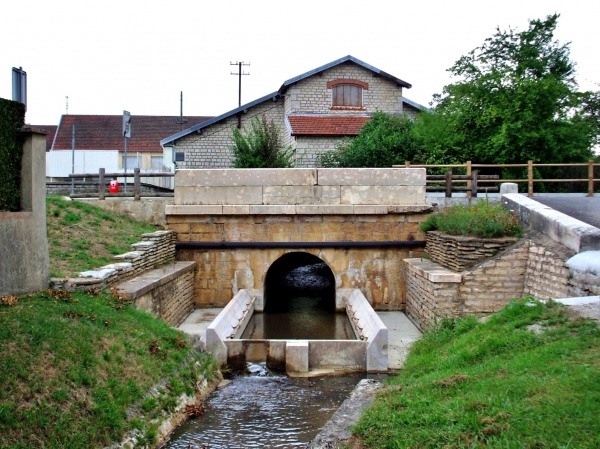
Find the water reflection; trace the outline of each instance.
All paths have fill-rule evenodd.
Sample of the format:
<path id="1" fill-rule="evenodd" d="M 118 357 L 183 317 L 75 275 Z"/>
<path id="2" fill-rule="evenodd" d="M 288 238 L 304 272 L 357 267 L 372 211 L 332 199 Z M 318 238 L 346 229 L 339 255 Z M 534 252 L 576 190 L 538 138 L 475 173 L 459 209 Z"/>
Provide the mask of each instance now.
<path id="1" fill-rule="evenodd" d="M 211 394 L 207 400 L 207 411 L 199 417 L 188 421 L 173 433 L 170 440 L 162 448 L 208 448 L 212 449 L 229 448 L 282 448 L 303 447 L 314 438 L 321 428 L 330 418 L 360 380 L 366 377 L 364 373 L 359 373 L 311 378 L 290 378 L 284 375 L 275 375 L 269 372 L 263 364 L 250 365 L 247 370 L 254 375 L 247 376 L 235 375 L 231 383 Z"/>

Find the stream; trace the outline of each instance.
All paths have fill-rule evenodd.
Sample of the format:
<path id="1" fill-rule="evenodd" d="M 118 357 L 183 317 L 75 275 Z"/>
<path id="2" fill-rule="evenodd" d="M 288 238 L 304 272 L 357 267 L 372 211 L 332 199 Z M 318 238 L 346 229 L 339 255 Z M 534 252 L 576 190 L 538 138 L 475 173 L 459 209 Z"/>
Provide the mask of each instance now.
<path id="1" fill-rule="evenodd" d="M 366 373 L 356 373 L 306 378 L 292 378 L 282 373 L 273 373 L 268 371 L 264 364 L 248 364 L 248 373 L 234 373 L 230 382 L 214 391 L 205 402 L 206 411 L 201 416 L 189 420 L 179 427 L 171 435 L 171 439 L 162 448 L 200 449 L 241 448 L 282 448 L 305 447 L 319 432 L 361 379 L 367 377 Z"/>

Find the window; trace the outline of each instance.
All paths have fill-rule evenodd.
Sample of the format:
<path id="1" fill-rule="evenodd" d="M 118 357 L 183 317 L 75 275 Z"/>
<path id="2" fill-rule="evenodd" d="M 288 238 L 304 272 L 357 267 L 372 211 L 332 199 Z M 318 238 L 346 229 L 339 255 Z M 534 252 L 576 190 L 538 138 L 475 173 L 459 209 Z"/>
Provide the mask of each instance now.
<path id="1" fill-rule="evenodd" d="M 127 156 L 126 165 L 128 171 L 132 170 L 136 168 L 140 168 L 140 158 L 137 156 Z M 125 167 L 125 157 L 123 154 L 122 159 L 122 166 Z"/>
<path id="2" fill-rule="evenodd" d="M 337 107 L 362 107 L 362 89 L 360 86 L 352 85 L 340 85 L 332 87 L 332 106 Z"/>
<path id="3" fill-rule="evenodd" d="M 359 80 L 349 79 L 339 79 L 327 82 L 327 88 L 332 90 L 332 109 L 363 109 L 363 90 L 368 89 L 368 83 Z"/>

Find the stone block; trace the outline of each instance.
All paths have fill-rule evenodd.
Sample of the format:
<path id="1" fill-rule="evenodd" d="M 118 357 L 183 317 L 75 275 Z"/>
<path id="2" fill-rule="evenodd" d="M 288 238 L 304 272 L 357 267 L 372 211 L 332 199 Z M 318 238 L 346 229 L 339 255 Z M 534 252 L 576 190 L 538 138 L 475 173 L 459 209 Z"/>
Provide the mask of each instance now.
<path id="1" fill-rule="evenodd" d="M 319 168 L 317 171 L 319 185 L 366 186 L 425 186 L 426 174 L 425 169 L 421 168 Z"/>
<path id="2" fill-rule="evenodd" d="M 273 169 L 184 169 L 176 171 L 175 180 L 176 187 L 211 186 L 254 186 L 277 185 L 315 185 L 317 180 L 316 169 L 307 168 L 295 169 L 278 169 Z"/>
<path id="3" fill-rule="evenodd" d="M 262 204 L 262 186 L 218 186 L 206 187 L 202 186 L 186 187 L 178 187 L 175 190 L 175 205 L 237 205 Z"/>
<path id="4" fill-rule="evenodd" d="M 309 342 L 305 340 L 298 340 L 296 341 L 287 341 L 286 346 L 286 372 L 292 372 L 305 373 L 309 371 Z"/>
<path id="5" fill-rule="evenodd" d="M 222 215 L 223 211 L 223 206 L 219 205 L 169 205 L 165 207 L 165 212 L 167 216 L 172 215 Z"/>
<path id="6" fill-rule="evenodd" d="M 342 186 L 341 191 L 341 204 L 366 205 L 412 205 L 425 203 L 425 186 L 375 186 L 355 185 L 353 186 Z"/>

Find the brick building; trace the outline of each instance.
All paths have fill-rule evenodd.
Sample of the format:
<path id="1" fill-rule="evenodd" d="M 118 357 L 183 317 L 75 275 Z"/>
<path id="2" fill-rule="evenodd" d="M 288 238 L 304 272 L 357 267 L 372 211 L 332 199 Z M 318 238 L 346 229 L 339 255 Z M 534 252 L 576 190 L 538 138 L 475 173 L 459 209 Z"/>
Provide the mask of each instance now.
<path id="1" fill-rule="evenodd" d="M 177 155 L 177 168 L 226 168 L 231 166 L 232 158 L 231 149 L 233 127 L 243 127 L 255 117 L 264 115 L 268 120 L 273 120 L 281 131 L 283 144 L 294 147 L 296 167 L 315 167 L 320 154 L 335 147 L 336 142 L 342 138 L 356 136 L 373 112 L 382 111 L 390 114 L 414 116 L 423 107 L 403 97 L 403 88 L 411 88 L 410 84 L 379 69 L 348 55 L 288 80 L 276 91 L 212 119 L 189 128 L 160 141 L 167 152 L 173 151 Z"/>

